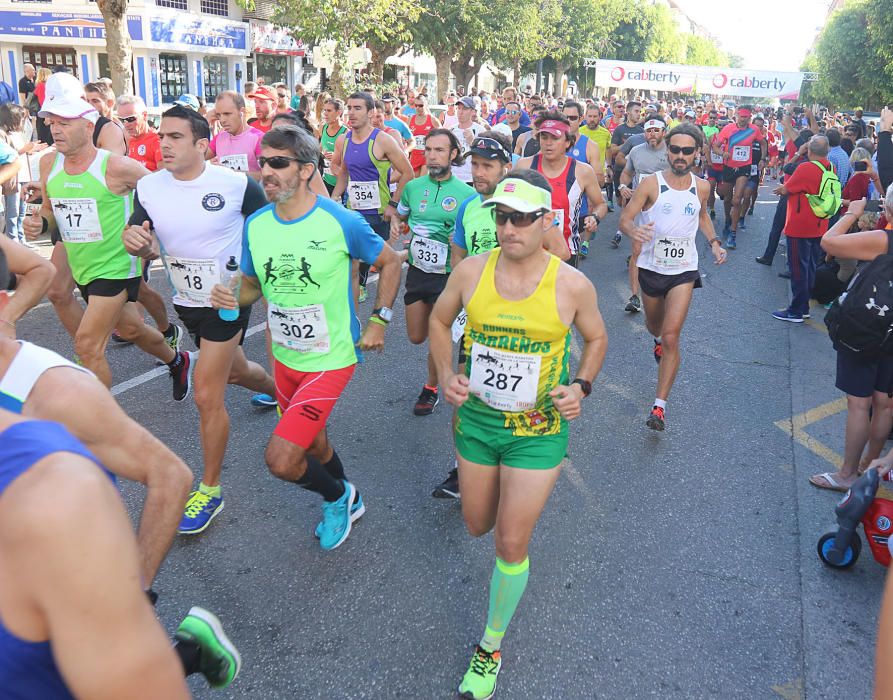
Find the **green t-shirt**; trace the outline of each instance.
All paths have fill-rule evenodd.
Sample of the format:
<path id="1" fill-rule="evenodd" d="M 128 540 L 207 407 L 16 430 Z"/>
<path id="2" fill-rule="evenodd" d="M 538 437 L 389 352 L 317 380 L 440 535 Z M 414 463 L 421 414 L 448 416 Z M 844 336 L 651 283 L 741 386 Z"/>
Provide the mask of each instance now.
<path id="1" fill-rule="evenodd" d="M 452 240 L 458 246 L 466 250 L 469 256 L 477 255 L 489 251 L 498 246 L 495 221 L 492 208 L 482 206 L 484 201 L 483 195 L 477 193 L 463 201 L 459 208 Z"/>
<path id="2" fill-rule="evenodd" d="M 64 156 L 57 154 L 47 181 L 46 187 L 60 235 L 65 247 L 73 277 L 79 285 L 86 285 L 97 279 L 130 279 L 138 276 L 140 272 L 137 258 L 128 254 L 123 244 L 122 233 L 133 209 L 133 193 L 121 196 L 111 193 L 106 184 L 107 163 L 111 155 L 108 151 L 98 150 L 96 157 L 84 173 L 77 175 L 68 175 L 63 168 Z"/>
<path id="3" fill-rule="evenodd" d="M 272 351 L 275 359 L 290 368 L 307 373 L 344 368 L 358 362 L 359 354 L 355 346 L 360 337 L 360 326 L 354 309 L 351 280 L 352 259 L 374 264 L 384 246 L 384 242 L 361 215 L 350 211 L 328 199 L 317 197 L 317 203 L 307 214 L 297 220 L 285 221 L 278 216 L 272 203 L 246 218 L 241 263 L 242 274 L 257 278 L 263 295 L 268 303 L 268 321 L 272 338 Z"/>
<path id="4" fill-rule="evenodd" d="M 715 126 L 704 125 L 701 127 L 705 136 L 705 142 L 709 145 L 711 140 L 713 136 L 719 132 L 719 128 Z"/>
<path id="5" fill-rule="evenodd" d="M 447 275 L 451 270 L 449 245 L 455 226 L 459 205 L 476 192 L 473 188 L 451 175 L 447 181 L 436 181 L 425 175 L 410 181 L 404 188 L 397 211 L 402 216 L 408 216 L 408 224 L 411 231 L 411 236 L 408 263 L 424 272 Z"/>
<path id="6" fill-rule="evenodd" d="M 322 152 L 334 152 L 336 142 L 338 137 L 347 131 L 346 126 L 340 125 L 336 134 L 333 136 L 328 135 L 328 124 L 323 124 L 320 139 Z M 331 173 L 330 166 L 330 160 L 326 159 L 324 165 L 323 179 L 325 183 L 331 186 L 335 185 L 337 181 L 337 177 Z"/>

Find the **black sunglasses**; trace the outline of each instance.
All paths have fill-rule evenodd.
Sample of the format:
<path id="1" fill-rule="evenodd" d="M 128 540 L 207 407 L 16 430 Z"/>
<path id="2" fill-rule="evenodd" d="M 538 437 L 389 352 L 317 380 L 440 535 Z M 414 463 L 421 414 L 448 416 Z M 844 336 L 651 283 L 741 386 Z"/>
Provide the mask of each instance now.
<path id="1" fill-rule="evenodd" d="M 692 146 L 683 147 L 675 145 L 669 145 L 668 149 L 671 153 L 676 154 L 692 155 L 696 152 L 697 148 Z"/>
<path id="2" fill-rule="evenodd" d="M 542 210 L 535 212 L 529 213 L 514 211 L 509 212 L 494 208 L 493 213 L 495 223 L 500 226 L 505 225 L 509 220 L 516 227 L 524 227 L 529 226 L 542 217 L 546 212 Z"/>
<path id="3" fill-rule="evenodd" d="M 470 149 L 474 150 L 476 149 L 481 150 L 490 151 L 499 155 L 503 161 L 507 163 L 511 161 L 511 156 L 508 152 L 499 142 L 494 139 L 486 137 L 481 137 L 473 139 Z"/>
<path id="4" fill-rule="evenodd" d="M 262 168 L 267 165 L 276 170 L 284 169 L 288 167 L 290 163 L 295 162 L 302 164 L 307 162 L 294 157 L 282 156 L 273 156 L 271 157 L 260 157 L 257 159 L 260 166 Z"/>
<path id="5" fill-rule="evenodd" d="M 132 123 L 138 120 L 138 116 L 134 115 L 133 116 L 125 117 L 118 117 L 119 121 L 127 123 Z"/>

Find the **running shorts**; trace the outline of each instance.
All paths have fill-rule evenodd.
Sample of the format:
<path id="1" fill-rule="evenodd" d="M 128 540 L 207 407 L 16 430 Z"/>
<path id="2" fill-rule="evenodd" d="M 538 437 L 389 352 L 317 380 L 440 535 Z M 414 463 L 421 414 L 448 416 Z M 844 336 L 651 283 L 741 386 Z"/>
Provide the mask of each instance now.
<path id="1" fill-rule="evenodd" d="M 111 279 L 99 278 L 92 281 L 85 285 L 77 285 L 85 302 L 88 302 L 90 296 L 108 297 L 115 297 L 123 291 L 127 291 L 127 302 L 137 302 L 141 276 L 127 279 Z"/>
<path id="2" fill-rule="evenodd" d="M 851 396 L 865 398 L 871 397 L 874 392 L 888 393 L 893 392 L 893 357 L 887 356 L 882 356 L 876 360 L 867 362 L 855 353 L 845 348 L 839 348 L 837 352 L 836 388 Z"/>
<path id="3" fill-rule="evenodd" d="M 251 306 L 241 307 L 239 317 L 234 321 L 228 321 L 221 319 L 216 309 L 205 307 L 188 307 L 174 304 L 174 308 L 189 333 L 192 337 L 196 346 L 200 348 L 201 339 L 205 339 L 211 342 L 225 342 L 240 334 L 239 346 L 243 344 L 245 336 L 250 320 Z"/>
<path id="4" fill-rule="evenodd" d="M 449 275 L 445 274 L 424 272 L 411 265 L 407 272 L 405 284 L 404 304 L 408 306 L 413 303 L 420 301 L 433 305 L 446 286 Z"/>
<path id="5" fill-rule="evenodd" d="M 738 178 L 750 178 L 751 165 L 747 165 L 737 168 L 731 168 L 727 166 L 724 166 L 723 171 L 723 182 L 728 183 L 735 183 Z"/>
<path id="6" fill-rule="evenodd" d="M 694 288 L 701 288 L 702 284 L 699 270 L 692 270 L 670 275 L 658 273 L 650 270 L 638 268 L 638 277 L 641 290 L 645 295 L 654 298 L 665 297 L 673 287 L 694 282 Z"/>
<path id="7" fill-rule="evenodd" d="M 351 365 L 345 368 L 315 372 L 303 372 L 290 368 L 274 359 L 274 376 L 278 405 L 282 417 L 272 433 L 307 450 L 313 443 L 317 436 L 323 429 L 338 399 L 353 375 L 356 365 Z"/>
<path id="8" fill-rule="evenodd" d="M 707 179 L 718 182 L 723 182 L 723 170 L 721 169 L 707 168 Z"/>
<path id="9" fill-rule="evenodd" d="M 456 416 L 455 439 L 456 448 L 460 457 L 472 463 L 488 466 L 504 466 L 523 469 L 544 470 L 557 467 L 567 455 L 568 443 L 568 432 L 566 421 L 558 434 L 549 435 L 518 436 L 503 428 L 498 428 L 462 415 L 461 410 Z"/>

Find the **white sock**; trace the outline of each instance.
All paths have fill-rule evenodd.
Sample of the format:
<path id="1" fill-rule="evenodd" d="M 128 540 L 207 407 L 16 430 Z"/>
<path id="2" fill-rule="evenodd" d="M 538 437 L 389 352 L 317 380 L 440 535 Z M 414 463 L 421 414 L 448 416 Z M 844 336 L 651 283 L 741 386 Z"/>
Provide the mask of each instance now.
<path id="1" fill-rule="evenodd" d="M 654 406 L 665 410 L 667 401 L 659 398 L 654 399 Z"/>
<path id="2" fill-rule="evenodd" d="M 662 343 L 661 338 L 662 337 L 658 336 L 654 338 L 655 342 L 655 343 L 660 344 Z"/>

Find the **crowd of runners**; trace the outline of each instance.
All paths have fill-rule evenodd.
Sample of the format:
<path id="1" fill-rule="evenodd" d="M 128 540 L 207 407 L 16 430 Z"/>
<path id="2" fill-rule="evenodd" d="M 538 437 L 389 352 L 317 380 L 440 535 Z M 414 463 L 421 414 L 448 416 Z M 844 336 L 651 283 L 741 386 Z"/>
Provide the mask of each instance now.
<path id="1" fill-rule="evenodd" d="M 447 94 L 443 113 L 433 116 L 425 93 L 351 94 L 345 101 L 323 95 L 293 111 L 286 86 L 248 85 L 246 92 L 223 91 L 211 106 L 185 94 L 152 126 L 143 100 L 60 72 L 48 79 L 37 115 L 13 103 L 0 105 L 0 178 L 15 194 L 6 200 L 7 237 L 0 237 L 0 501 L 0 684 L 13 698 L 138 697 L 186 698 L 185 674 L 202 673 L 212 687 L 227 687 L 240 671 L 240 656 L 215 615 L 200 607 L 189 610 L 169 644 L 152 612 L 153 582 L 176 536 L 201 534 L 225 508 L 221 474 L 231 423 L 223 398 L 228 383 L 247 388 L 251 404 L 279 412 L 266 444 L 265 463 L 273 476 L 318 495 L 322 518 L 308 526 L 324 551 L 339 548 L 367 508 L 325 425 L 365 353 L 383 350 L 401 287 L 407 336 L 413 344 L 427 343 L 427 367 L 406 368 L 424 380 L 411 411 L 419 418 L 433 414 L 442 397 L 452 406 L 456 464 L 432 495 L 459 499 L 468 532 L 475 537 L 494 531 L 495 552 L 486 623 L 458 689 L 461 697 L 492 698 L 501 666 L 500 645 L 529 580 L 528 544 L 568 452 L 568 422 L 580 417 L 608 348 L 595 288 L 582 271 L 607 212 L 622 206 L 618 231 L 606 231 L 610 244 L 629 273 L 628 313 L 643 312 L 657 371 L 655 397 L 643 414 L 642 429 L 666 430 L 668 401 L 680 364 L 680 338 L 694 289 L 701 287 L 700 255 L 722 265 L 746 226 L 762 178 L 779 178 L 782 165 L 820 128 L 813 112 L 685 100 L 559 100 L 506 88 L 499 96 Z M 114 378 L 105 353 L 109 342 L 131 342 L 169 369 L 173 401 L 195 400 L 203 462 L 198 480 L 177 455 L 122 411 L 110 393 Z M 46 296 L 72 342 L 67 359 L 17 336 L 15 324 Z M 147 490 L 135 538 L 113 484 L 119 478 L 143 483 Z M 251 313 L 266 315 L 267 364 L 249 361 L 242 348 Z M 147 281 L 154 261 L 164 266 L 175 316 Z M 128 651 L 97 673 L 97 651 L 111 642 Z M 870 138 L 862 118 L 822 115 L 840 126 Z M 36 254 L 31 241 L 49 238 L 51 259 Z M 569 363 L 575 335 L 581 348 L 575 368 Z M 91 556 L 75 564 L 81 543 L 89 543 Z M 47 514 L 43 493 L 60 494 Z M 375 293 L 370 313 L 360 314 L 367 295 Z M 180 349 L 187 333 L 198 352 Z M 720 197 L 722 229 L 713 229 Z"/>

